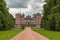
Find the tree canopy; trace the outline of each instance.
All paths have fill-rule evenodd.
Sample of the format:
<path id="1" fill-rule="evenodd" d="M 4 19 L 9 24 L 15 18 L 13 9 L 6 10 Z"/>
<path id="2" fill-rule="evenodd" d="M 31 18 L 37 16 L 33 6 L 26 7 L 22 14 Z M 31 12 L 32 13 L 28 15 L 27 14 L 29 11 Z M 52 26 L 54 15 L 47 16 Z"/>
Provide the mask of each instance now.
<path id="1" fill-rule="evenodd" d="M 5 6 L 7 6 L 5 1 L 4 0 L 0 0 L 0 30 L 4 30 L 11 29 L 14 25 L 14 20 L 13 16 L 9 13 L 8 8 Z"/>
<path id="2" fill-rule="evenodd" d="M 42 19 L 41 23 L 41 27 L 49 30 L 56 30 L 60 31 L 60 0 L 45 0 L 46 4 L 43 6 L 44 10 Z"/>

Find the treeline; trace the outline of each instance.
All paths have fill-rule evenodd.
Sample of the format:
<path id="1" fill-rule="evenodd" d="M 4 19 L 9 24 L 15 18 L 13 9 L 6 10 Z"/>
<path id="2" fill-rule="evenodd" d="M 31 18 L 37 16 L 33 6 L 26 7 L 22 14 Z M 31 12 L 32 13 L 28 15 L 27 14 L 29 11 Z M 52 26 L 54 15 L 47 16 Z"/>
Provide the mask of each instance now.
<path id="1" fill-rule="evenodd" d="M 41 22 L 41 27 L 49 30 L 53 30 L 60 31 L 60 0 L 45 0 L 46 4 L 43 6 L 44 10 L 43 15 Z"/>
<path id="2" fill-rule="evenodd" d="M 14 25 L 14 19 L 12 15 L 8 12 L 8 8 L 5 6 L 7 6 L 5 1 L 4 0 L 0 0 L 0 30 L 4 30 L 11 29 Z"/>

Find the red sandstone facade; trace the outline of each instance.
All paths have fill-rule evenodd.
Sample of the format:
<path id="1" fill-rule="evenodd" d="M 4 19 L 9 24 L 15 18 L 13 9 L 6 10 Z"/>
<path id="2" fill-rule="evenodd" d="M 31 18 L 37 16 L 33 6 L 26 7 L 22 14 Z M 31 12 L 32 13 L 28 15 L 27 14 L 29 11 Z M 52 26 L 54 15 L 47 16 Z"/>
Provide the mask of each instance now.
<path id="1" fill-rule="evenodd" d="M 20 28 L 20 27 L 28 25 L 29 26 L 33 26 L 40 27 L 41 14 L 39 13 L 35 14 L 34 13 L 32 18 L 30 15 L 29 15 L 25 17 L 25 14 L 22 14 L 22 16 L 19 12 L 17 15 L 16 13 L 16 19 L 15 23 L 16 21 L 15 25 L 17 26 L 14 27 Z"/>

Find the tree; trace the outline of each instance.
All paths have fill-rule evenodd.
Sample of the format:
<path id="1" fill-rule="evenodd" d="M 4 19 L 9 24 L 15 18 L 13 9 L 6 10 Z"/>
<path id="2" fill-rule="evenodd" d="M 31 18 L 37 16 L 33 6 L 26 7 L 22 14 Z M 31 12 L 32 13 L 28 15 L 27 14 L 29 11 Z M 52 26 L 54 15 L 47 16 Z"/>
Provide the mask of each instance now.
<path id="1" fill-rule="evenodd" d="M 9 13 L 8 8 L 6 6 L 6 2 L 4 0 L 0 0 L 0 30 L 4 30 L 11 29 L 14 25 L 14 20 L 13 16 Z"/>
<path id="2" fill-rule="evenodd" d="M 60 0 L 45 0 L 46 3 L 43 8 L 44 8 L 43 16 L 41 20 L 42 20 L 41 23 L 41 27 L 42 27 L 49 30 L 60 30 Z M 43 25 L 45 26 L 42 26 Z"/>

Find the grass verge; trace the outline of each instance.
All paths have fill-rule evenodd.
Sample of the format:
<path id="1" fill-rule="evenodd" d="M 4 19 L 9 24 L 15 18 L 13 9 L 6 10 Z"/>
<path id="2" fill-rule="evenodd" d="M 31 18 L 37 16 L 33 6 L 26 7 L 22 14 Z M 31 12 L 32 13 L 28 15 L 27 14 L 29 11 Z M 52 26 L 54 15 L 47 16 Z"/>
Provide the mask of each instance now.
<path id="1" fill-rule="evenodd" d="M 56 31 L 51 31 L 43 29 L 37 28 L 31 28 L 35 31 L 38 32 L 38 33 L 43 35 L 51 40 L 60 40 L 60 32 Z"/>
<path id="2" fill-rule="evenodd" d="M 0 40 L 9 40 L 10 39 L 17 34 L 23 30 L 21 29 L 10 29 L 12 30 L 0 31 Z"/>

